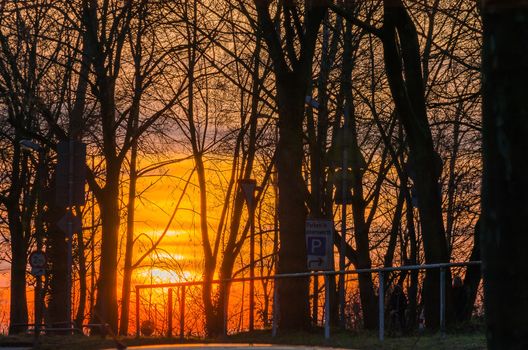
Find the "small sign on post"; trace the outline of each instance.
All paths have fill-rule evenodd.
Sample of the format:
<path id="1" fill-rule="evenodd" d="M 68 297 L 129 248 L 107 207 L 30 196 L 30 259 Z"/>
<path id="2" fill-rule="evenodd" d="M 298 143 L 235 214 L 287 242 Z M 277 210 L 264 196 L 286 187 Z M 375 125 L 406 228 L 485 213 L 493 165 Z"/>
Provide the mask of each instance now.
<path id="1" fill-rule="evenodd" d="M 68 235 L 70 234 L 76 233 L 80 233 L 82 229 L 82 222 L 80 217 L 76 216 L 70 211 L 68 211 L 57 223 L 57 225 L 61 231 Z M 71 233 L 69 231 L 70 220 L 72 226 Z"/>
<path id="2" fill-rule="evenodd" d="M 35 251 L 30 254 L 30 255 L 28 260 L 31 267 L 31 274 L 38 277 L 38 276 L 42 276 L 45 274 L 46 268 L 47 259 L 45 253 L 41 251 Z"/>
<path id="3" fill-rule="evenodd" d="M 307 251 L 307 266 L 309 270 L 316 271 L 323 271 L 334 270 L 333 253 L 333 234 L 334 226 L 332 220 L 316 219 L 307 219 L 305 228 Z"/>

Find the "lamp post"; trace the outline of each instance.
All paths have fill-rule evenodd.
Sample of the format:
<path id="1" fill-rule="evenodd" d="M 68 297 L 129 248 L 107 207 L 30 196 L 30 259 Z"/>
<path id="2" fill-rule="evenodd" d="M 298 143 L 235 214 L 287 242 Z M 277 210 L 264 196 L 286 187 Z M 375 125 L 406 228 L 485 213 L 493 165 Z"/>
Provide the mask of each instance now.
<path id="1" fill-rule="evenodd" d="M 256 203 L 255 199 L 256 183 L 256 179 L 239 179 L 239 185 L 243 192 L 245 197 L 249 212 L 250 228 L 250 269 L 249 304 L 250 308 L 249 321 L 249 331 L 254 331 L 254 310 L 255 306 L 254 297 L 255 259 L 255 211 Z"/>

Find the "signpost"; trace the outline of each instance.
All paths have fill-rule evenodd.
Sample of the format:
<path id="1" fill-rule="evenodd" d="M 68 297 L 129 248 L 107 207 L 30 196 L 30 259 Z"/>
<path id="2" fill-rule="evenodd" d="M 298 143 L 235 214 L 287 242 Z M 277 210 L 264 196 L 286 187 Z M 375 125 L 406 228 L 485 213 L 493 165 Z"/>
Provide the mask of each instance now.
<path id="1" fill-rule="evenodd" d="M 28 258 L 31 269 L 30 273 L 36 278 L 35 296 L 34 311 L 35 336 L 34 341 L 37 342 L 40 333 L 42 309 L 43 308 L 42 289 L 41 284 L 42 282 L 41 277 L 45 275 L 46 273 L 47 258 L 44 252 L 40 250 L 36 250 L 31 253 Z"/>
<path id="2" fill-rule="evenodd" d="M 45 253 L 41 251 L 35 251 L 30 254 L 30 255 L 28 260 L 31 267 L 31 274 L 36 277 L 39 277 L 45 275 L 47 259 Z"/>
<path id="3" fill-rule="evenodd" d="M 334 225 L 332 220 L 318 219 L 307 219 L 305 226 L 305 230 L 307 253 L 307 266 L 309 270 L 316 271 L 334 271 L 333 246 L 333 237 Z M 330 299 L 329 276 L 325 274 L 325 338 L 329 340 L 330 334 Z"/>
<path id="4" fill-rule="evenodd" d="M 307 266 L 309 270 L 316 271 L 325 271 L 334 270 L 333 253 L 333 234 L 334 226 L 332 220 L 316 219 L 307 219 L 305 228 L 307 251 Z"/>
<path id="5" fill-rule="evenodd" d="M 30 254 L 29 258 L 29 262 L 31 267 L 38 268 L 42 268 L 46 266 L 47 259 L 45 253 L 41 251 L 34 251 Z"/>

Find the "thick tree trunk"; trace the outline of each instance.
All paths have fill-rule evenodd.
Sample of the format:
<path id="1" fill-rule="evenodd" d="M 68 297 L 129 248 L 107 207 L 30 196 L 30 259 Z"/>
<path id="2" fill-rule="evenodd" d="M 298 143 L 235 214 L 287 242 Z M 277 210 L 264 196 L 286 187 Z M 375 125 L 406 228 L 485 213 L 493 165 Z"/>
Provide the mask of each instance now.
<path id="1" fill-rule="evenodd" d="M 117 332 L 118 320 L 117 283 L 117 258 L 118 244 L 119 218 L 119 205 L 118 201 L 119 187 L 119 167 L 107 161 L 107 170 L 106 185 L 103 189 L 99 202 L 101 214 L 102 229 L 101 252 L 99 276 L 97 284 L 97 293 L 93 323 L 108 323 L 113 331 Z"/>
<path id="2" fill-rule="evenodd" d="M 134 234 L 135 206 L 137 178 L 137 142 L 135 142 L 131 149 L 130 162 L 129 191 L 128 195 L 127 214 L 126 239 L 123 275 L 123 280 L 121 302 L 121 312 L 119 334 L 125 337 L 128 333 L 131 284 L 133 269 L 132 263 L 134 243 Z"/>
<path id="3" fill-rule="evenodd" d="M 28 327 L 23 325 L 28 323 L 28 313 L 26 295 L 26 254 L 27 246 L 23 234 L 22 225 L 20 224 L 19 217 L 14 217 L 8 212 L 11 237 L 11 274 L 10 297 L 10 324 L 9 333 L 14 334 L 24 332 Z"/>
<path id="4" fill-rule="evenodd" d="M 306 257 L 305 234 L 304 229 L 306 217 L 304 180 L 302 176 L 303 142 L 304 98 L 306 92 L 307 84 L 303 83 L 296 74 L 288 73 L 277 85 L 279 101 L 279 138 L 277 158 L 279 199 L 280 247 L 279 252 L 278 273 L 293 273 L 306 271 Z M 310 328 L 309 305 L 309 280 L 305 278 L 280 280 L 278 286 L 280 305 L 279 311 L 280 325 L 281 330 L 296 329 L 306 329 Z"/>
<path id="5" fill-rule="evenodd" d="M 526 101 L 528 94 L 528 4 L 524 1 L 495 1 L 489 0 L 483 2 L 484 43 L 483 54 L 483 115 L 484 169 L 482 203 L 483 212 L 482 221 L 482 251 L 488 349 L 528 349 L 528 333 L 526 327 L 528 323 L 528 265 L 526 261 L 526 250 L 528 246 L 528 186 L 526 181 L 528 172 L 528 111 Z"/>
<path id="6" fill-rule="evenodd" d="M 87 295 L 87 273 L 85 253 L 84 238 L 81 230 L 78 234 L 78 244 L 77 253 L 79 269 L 79 301 L 77 311 L 75 318 L 75 325 L 81 330 L 84 321 Z"/>
<path id="7" fill-rule="evenodd" d="M 277 159 L 279 198 L 278 214 L 280 225 L 280 241 L 278 273 L 301 272 L 306 271 L 306 252 L 304 228 L 306 217 L 305 197 L 306 189 L 302 172 L 303 148 L 303 127 L 305 99 L 312 75 L 312 62 L 320 26 L 326 13 L 326 6 L 317 1 L 306 1 L 304 11 L 304 29 L 297 37 L 293 30 L 286 30 L 287 41 L 285 53 L 280 36 L 269 12 L 270 2 L 264 1 L 255 1 L 259 25 L 267 44 L 273 63 L 276 82 L 279 122 L 279 135 Z M 278 285 L 279 303 L 279 326 L 281 330 L 305 329 L 310 327 L 309 306 L 309 279 L 297 279 L 281 280 Z M 299 15 L 295 2 L 289 2 L 283 7 L 286 12 L 285 25 L 293 29 L 292 14 Z M 298 58 L 293 46 L 297 44 L 301 48 Z M 292 61 L 292 68 L 288 66 L 286 56 Z M 294 25 L 297 31 L 301 26 Z"/>
<path id="8" fill-rule="evenodd" d="M 9 333 L 14 334 L 24 332 L 28 327 L 23 325 L 28 323 L 28 314 L 26 294 L 26 276 L 27 242 L 24 236 L 24 231 L 21 219 L 21 213 L 19 204 L 21 192 L 20 150 L 19 143 L 20 139 L 17 137 L 14 142 L 14 153 L 12 163 L 11 185 L 8 200 L 6 204 L 11 242 L 11 259 L 10 292 L 10 322 Z"/>

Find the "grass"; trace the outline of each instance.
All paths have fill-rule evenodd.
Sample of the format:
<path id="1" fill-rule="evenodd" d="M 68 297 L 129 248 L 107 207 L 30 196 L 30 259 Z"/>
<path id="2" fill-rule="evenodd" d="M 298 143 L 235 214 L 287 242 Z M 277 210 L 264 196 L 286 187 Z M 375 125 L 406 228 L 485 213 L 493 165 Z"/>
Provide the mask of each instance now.
<path id="1" fill-rule="evenodd" d="M 260 334 L 256 332 L 250 336 L 243 334 L 228 337 L 227 340 L 231 342 L 242 342 L 288 344 L 297 345 L 324 346 L 342 348 L 368 350 L 380 349 L 381 350 L 418 349 L 451 350 L 482 350 L 486 349 L 485 335 L 479 332 L 467 333 L 456 333 L 448 334 L 443 337 L 438 334 L 417 335 L 402 337 L 386 337 L 383 342 L 379 342 L 377 333 L 365 332 L 333 332 L 329 340 L 324 339 L 322 333 L 291 333 L 277 336 L 276 338 L 271 338 L 268 332 Z"/>
<path id="2" fill-rule="evenodd" d="M 404 337 L 387 337 L 383 343 L 379 342 L 376 333 L 362 332 L 358 333 L 352 332 L 336 332 L 332 334 L 331 339 L 325 340 L 320 332 L 308 333 L 304 332 L 281 334 L 272 339 L 269 331 L 258 331 L 250 333 L 244 333 L 216 339 L 198 340 L 190 340 L 186 342 L 203 342 L 211 343 L 215 342 L 230 343 L 264 343 L 331 347 L 368 350 L 388 350 L 411 349 L 422 350 L 426 349 L 443 350 L 482 350 L 486 349 L 485 335 L 480 332 L 461 333 L 457 332 L 449 334 L 443 337 L 438 334 L 415 335 Z M 110 339 L 103 339 L 99 337 L 73 336 L 42 336 L 39 348 L 43 350 L 60 349 L 90 350 L 95 349 L 102 349 L 115 347 L 115 342 Z M 129 346 L 180 343 L 175 338 L 155 338 L 119 338 L 123 343 Z M 34 339 L 30 336 L 0 336 L 0 350 L 2 346 L 24 345 L 31 347 Z"/>

